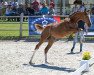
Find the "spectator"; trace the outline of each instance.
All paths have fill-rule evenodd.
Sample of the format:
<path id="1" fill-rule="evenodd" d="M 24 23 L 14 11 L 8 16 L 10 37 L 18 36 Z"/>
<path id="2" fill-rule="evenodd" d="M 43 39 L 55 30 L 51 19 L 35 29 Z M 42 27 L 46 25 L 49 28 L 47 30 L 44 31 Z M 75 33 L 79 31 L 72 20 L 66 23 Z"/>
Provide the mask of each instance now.
<path id="1" fill-rule="evenodd" d="M 51 5 L 53 9 L 55 6 L 54 2 L 52 1 L 54 0 L 50 0 L 50 7 Z"/>
<path id="2" fill-rule="evenodd" d="M 17 10 L 16 6 L 12 6 L 12 16 L 17 16 Z"/>
<path id="3" fill-rule="evenodd" d="M 32 5 L 28 5 L 28 8 L 27 6 L 26 11 L 29 13 L 27 14 L 31 16 L 36 14 L 35 13 L 35 12 L 33 8 L 32 9 Z"/>
<path id="4" fill-rule="evenodd" d="M 47 6 L 46 6 L 43 2 L 42 7 L 40 10 L 40 14 L 43 15 L 47 15 L 49 12 L 49 10 Z"/>
<path id="5" fill-rule="evenodd" d="M 17 2 L 13 1 L 12 0 L 11 4 L 13 7 L 17 7 Z"/>
<path id="6" fill-rule="evenodd" d="M 11 12 L 11 16 L 17 16 L 17 10 L 16 6 L 12 6 L 11 9 L 12 9 Z M 11 18 L 13 22 L 13 20 L 16 21 L 16 18 L 14 17 Z"/>
<path id="7" fill-rule="evenodd" d="M 36 11 L 34 12 L 39 12 L 39 2 L 36 0 L 35 0 L 30 4 L 32 4 L 32 8 Z"/>
<path id="8" fill-rule="evenodd" d="M 6 9 L 5 15 L 7 16 L 11 16 L 11 5 L 8 5 Z"/>
<path id="9" fill-rule="evenodd" d="M 0 1 L 0 16 L 2 16 L 2 3 Z"/>
<path id="10" fill-rule="evenodd" d="M 8 5 L 6 9 L 5 16 L 11 16 L 12 11 L 11 6 L 12 5 Z M 9 22 L 11 18 L 8 18 L 8 20 Z"/>
<path id="11" fill-rule="evenodd" d="M 8 2 L 5 1 L 4 4 L 6 7 L 8 4 Z"/>
<path id="12" fill-rule="evenodd" d="M 24 12 L 23 5 L 21 4 L 20 4 L 18 9 L 17 7 L 17 15 L 20 16 L 22 12 L 23 14 Z M 20 21 L 20 18 L 17 18 L 17 21 Z"/>
<path id="13" fill-rule="evenodd" d="M 27 3 L 26 5 L 25 3 L 24 8 L 24 15 L 27 16 L 29 15 L 28 8 L 29 8 Z"/>
<path id="14" fill-rule="evenodd" d="M 52 5 L 50 5 L 49 10 L 49 15 L 54 15 L 55 11 L 54 13 L 54 9 Z"/>
<path id="15" fill-rule="evenodd" d="M 21 4 L 20 4 L 18 9 L 17 7 L 17 13 L 19 17 L 21 13 L 24 13 L 23 5 Z"/>

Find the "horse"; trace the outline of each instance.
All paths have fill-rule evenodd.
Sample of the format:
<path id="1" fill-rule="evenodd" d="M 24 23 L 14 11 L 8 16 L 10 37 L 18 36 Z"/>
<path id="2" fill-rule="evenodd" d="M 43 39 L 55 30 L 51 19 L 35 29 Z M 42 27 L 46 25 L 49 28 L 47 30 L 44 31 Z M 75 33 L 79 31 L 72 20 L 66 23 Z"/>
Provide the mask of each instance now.
<path id="1" fill-rule="evenodd" d="M 44 50 L 45 58 L 45 63 L 49 63 L 47 61 L 47 53 L 48 51 L 51 47 L 55 41 L 55 39 L 62 38 L 63 38 L 68 35 L 73 34 L 79 31 L 79 30 L 76 23 L 80 20 L 82 19 L 88 26 L 89 28 L 91 25 L 90 18 L 89 17 L 86 11 L 84 12 L 76 12 L 70 15 L 69 16 L 70 20 L 69 21 L 65 21 L 58 23 L 54 24 L 56 23 L 52 24 L 54 23 L 50 24 L 46 25 L 48 26 L 42 27 L 41 25 L 37 24 L 35 25 L 36 29 L 42 32 L 41 35 L 39 43 L 37 44 L 35 48 L 32 56 L 29 63 L 31 65 L 35 63 L 32 63 L 33 58 L 37 50 L 38 50 L 42 43 L 46 41 L 47 40 L 48 40 L 48 44 Z"/>

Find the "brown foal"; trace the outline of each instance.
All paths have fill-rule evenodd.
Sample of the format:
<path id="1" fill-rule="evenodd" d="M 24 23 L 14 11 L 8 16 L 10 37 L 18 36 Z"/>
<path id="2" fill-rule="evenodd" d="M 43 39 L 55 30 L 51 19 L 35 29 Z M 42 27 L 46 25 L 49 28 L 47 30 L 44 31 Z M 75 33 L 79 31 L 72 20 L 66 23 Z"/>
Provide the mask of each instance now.
<path id="1" fill-rule="evenodd" d="M 71 19 L 69 21 L 65 21 L 57 24 L 56 22 L 56 24 L 52 24 L 48 25 L 44 28 L 40 25 L 37 24 L 35 25 L 36 29 L 40 30 L 41 31 L 42 31 L 40 40 L 38 44 L 36 45 L 35 50 L 33 54 L 29 63 L 32 64 L 32 60 L 35 54 L 35 53 L 39 48 L 42 43 L 46 41 L 44 40 L 48 40 L 48 44 L 44 51 L 45 55 L 45 63 L 49 63 L 47 61 L 47 53 L 49 49 L 50 49 L 53 44 L 55 40 L 55 39 L 60 38 L 62 38 L 68 35 L 75 33 L 79 30 L 76 23 L 80 20 L 83 20 L 88 26 L 89 28 L 91 24 L 90 21 L 90 19 L 87 13 L 88 12 L 77 12 L 75 13 L 74 13 L 68 17 Z"/>

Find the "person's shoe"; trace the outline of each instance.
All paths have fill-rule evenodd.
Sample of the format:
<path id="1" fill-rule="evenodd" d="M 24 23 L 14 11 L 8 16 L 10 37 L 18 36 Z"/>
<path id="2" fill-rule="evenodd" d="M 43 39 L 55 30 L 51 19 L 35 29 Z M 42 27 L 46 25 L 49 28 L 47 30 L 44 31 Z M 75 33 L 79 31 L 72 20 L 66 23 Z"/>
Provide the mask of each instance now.
<path id="1" fill-rule="evenodd" d="M 80 49 L 80 52 L 82 52 L 82 49 Z"/>
<path id="2" fill-rule="evenodd" d="M 73 49 L 72 47 L 71 52 L 73 52 L 74 47 Z"/>

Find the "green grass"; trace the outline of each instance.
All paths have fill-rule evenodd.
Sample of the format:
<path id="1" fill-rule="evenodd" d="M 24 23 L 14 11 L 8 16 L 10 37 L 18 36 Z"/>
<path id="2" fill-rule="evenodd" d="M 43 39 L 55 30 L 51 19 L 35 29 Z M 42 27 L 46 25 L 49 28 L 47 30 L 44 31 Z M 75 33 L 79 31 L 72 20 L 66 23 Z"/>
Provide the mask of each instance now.
<path id="1" fill-rule="evenodd" d="M 6 40 L 19 39 L 20 38 L 19 34 L 20 36 L 20 23 L 18 22 L 0 22 L 0 40 Z M 24 22 L 22 28 L 23 29 L 22 34 L 22 38 L 31 38 L 38 39 L 41 37 L 38 35 L 33 35 L 31 36 L 33 37 L 29 36 L 28 27 L 28 23 L 26 22 Z M 86 39 L 90 40 L 94 40 L 94 37 L 86 37 Z M 73 37 L 74 36 L 70 36 L 71 40 Z"/>
<path id="2" fill-rule="evenodd" d="M 0 36 L 19 36 L 20 34 L 20 23 L 10 22 L 12 23 L 6 22 L 1 24 L 0 25 Z M 22 28 L 23 28 L 22 36 L 28 36 L 28 23 L 24 23 Z"/>
<path id="3" fill-rule="evenodd" d="M 0 22 L 0 40 L 15 40 L 20 39 L 20 23 L 18 22 Z M 28 39 L 38 39 L 41 37 L 39 35 L 35 35 L 29 36 L 28 27 L 28 23 L 26 22 L 24 22 L 22 26 L 22 30 L 23 28 L 22 33 L 22 40 L 23 38 Z"/>

